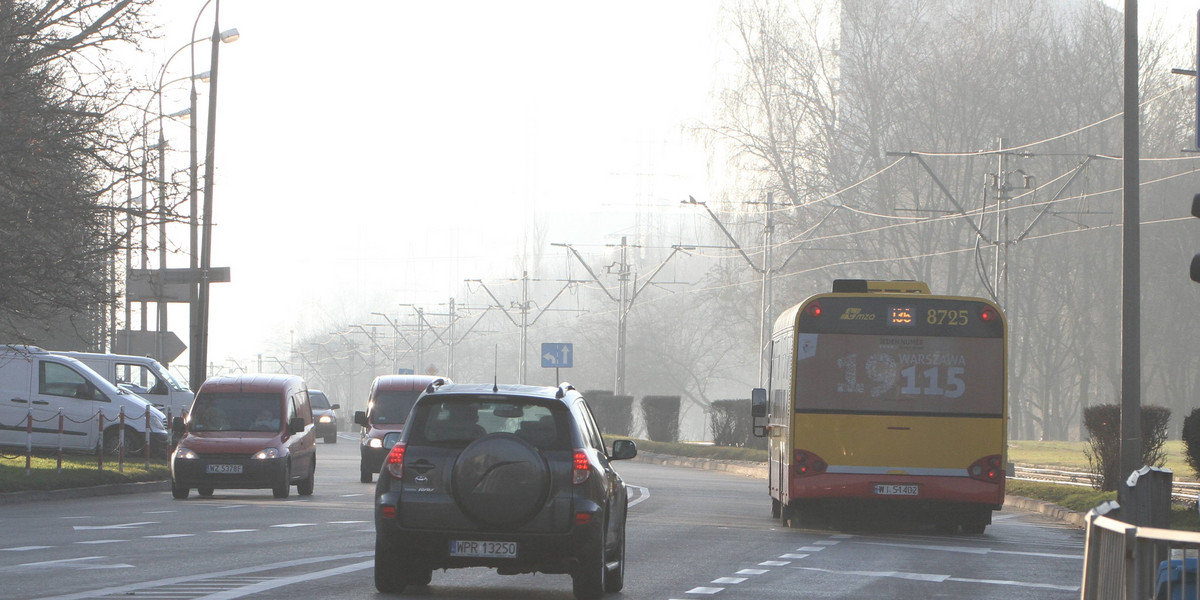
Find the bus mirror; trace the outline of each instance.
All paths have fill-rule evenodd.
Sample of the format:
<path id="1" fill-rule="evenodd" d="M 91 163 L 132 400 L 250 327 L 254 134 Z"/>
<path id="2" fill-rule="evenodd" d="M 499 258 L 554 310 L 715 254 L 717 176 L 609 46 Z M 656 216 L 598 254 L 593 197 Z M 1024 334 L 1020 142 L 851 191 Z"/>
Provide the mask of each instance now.
<path id="1" fill-rule="evenodd" d="M 754 388 L 752 391 L 752 418 L 765 418 L 767 415 L 767 398 L 766 389 L 762 388 Z"/>

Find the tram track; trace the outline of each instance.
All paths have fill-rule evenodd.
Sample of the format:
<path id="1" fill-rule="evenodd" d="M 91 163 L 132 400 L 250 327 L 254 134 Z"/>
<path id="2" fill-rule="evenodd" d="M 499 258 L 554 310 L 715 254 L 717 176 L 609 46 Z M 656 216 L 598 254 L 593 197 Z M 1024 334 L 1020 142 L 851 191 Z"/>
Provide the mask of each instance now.
<path id="1" fill-rule="evenodd" d="M 1036 481 L 1084 487 L 1092 487 L 1093 474 L 1088 472 L 1066 470 L 1043 466 L 1014 464 L 1009 479 L 1028 481 Z M 1188 481 L 1172 481 L 1172 497 L 1174 502 L 1195 502 L 1200 491 L 1200 482 Z"/>

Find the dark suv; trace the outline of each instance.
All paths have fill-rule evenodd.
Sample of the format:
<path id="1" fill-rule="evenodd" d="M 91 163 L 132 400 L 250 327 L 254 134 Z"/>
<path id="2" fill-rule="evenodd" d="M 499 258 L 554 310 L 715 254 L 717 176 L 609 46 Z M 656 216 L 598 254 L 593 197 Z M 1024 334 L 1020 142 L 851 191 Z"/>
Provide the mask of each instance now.
<path id="1" fill-rule="evenodd" d="M 566 383 L 558 388 L 511 385 L 452 384 L 429 387 L 416 402 L 404 433 L 387 456 L 376 487 L 375 584 L 380 593 L 399 593 L 408 585 L 428 585 L 435 569 L 484 566 L 496 569 L 501 574 L 540 572 L 572 575 L 576 598 L 591 599 L 623 589 L 628 498 L 625 485 L 609 461 L 633 458 L 638 451 L 631 440 L 616 440 L 609 455 L 587 404 L 579 393 Z"/>

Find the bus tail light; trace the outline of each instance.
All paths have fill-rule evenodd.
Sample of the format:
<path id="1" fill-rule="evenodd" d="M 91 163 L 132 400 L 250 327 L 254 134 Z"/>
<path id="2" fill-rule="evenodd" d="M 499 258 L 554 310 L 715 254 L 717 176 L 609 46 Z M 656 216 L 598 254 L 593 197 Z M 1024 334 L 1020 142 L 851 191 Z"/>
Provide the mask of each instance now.
<path id="1" fill-rule="evenodd" d="M 392 448 L 387 457 L 385 462 L 387 471 L 393 479 L 401 480 L 403 477 L 404 464 L 405 444 L 397 443 Z"/>
<path id="2" fill-rule="evenodd" d="M 814 300 L 807 305 L 804 309 L 805 314 L 811 317 L 816 318 L 820 317 L 822 313 L 822 309 L 818 300 Z"/>
<path id="3" fill-rule="evenodd" d="M 796 476 L 801 477 L 817 475 L 825 472 L 828 466 L 826 462 L 817 455 L 811 452 L 804 450 L 797 450 L 794 452 L 793 469 Z"/>
<path id="4" fill-rule="evenodd" d="M 998 311 L 994 308 L 990 306 L 984 305 L 980 311 L 980 319 L 984 322 L 991 322 L 998 321 L 1000 317 Z"/>
<path id="5" fill-rule="evenodd" d="M 999 483 L 1003 478 L 1005 473 L 1001 461 L 1001 455 L 990 455 L 976 461 L 968 468 L 969 478 L 990 483 Z"/>

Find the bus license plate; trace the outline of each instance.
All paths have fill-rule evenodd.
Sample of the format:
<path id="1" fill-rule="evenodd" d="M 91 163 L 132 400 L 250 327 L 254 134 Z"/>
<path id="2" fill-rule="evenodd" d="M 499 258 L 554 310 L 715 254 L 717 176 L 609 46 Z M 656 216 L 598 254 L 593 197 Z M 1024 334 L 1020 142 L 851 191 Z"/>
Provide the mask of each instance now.
<path id="1" fill-rule="evenodd" d="M 915 484 L 876 484 L 874 487 L 874 494 L 879 495 L 902 496 L 915 496 L 919 495 L 919 486 Z"/>
<path id="2" fill-rule="evenodd" d="M 513 542 L 478 541 L 461 540 L 452 540 L 450 544 L 450 555 L 454 557 L 504 558 L 517 558 L 518 543 Z"/>
<path id="3" fill-rule="evenodd" d="M 206 473 L 213 474 L 238 474 L 242 473 L 242 465 L 234 464 L 210 464 L 206 466 Z"/>

